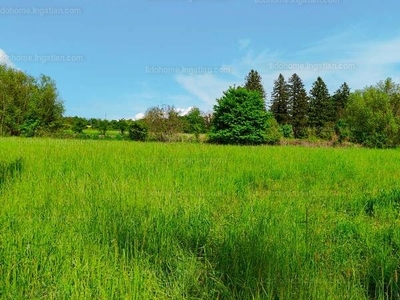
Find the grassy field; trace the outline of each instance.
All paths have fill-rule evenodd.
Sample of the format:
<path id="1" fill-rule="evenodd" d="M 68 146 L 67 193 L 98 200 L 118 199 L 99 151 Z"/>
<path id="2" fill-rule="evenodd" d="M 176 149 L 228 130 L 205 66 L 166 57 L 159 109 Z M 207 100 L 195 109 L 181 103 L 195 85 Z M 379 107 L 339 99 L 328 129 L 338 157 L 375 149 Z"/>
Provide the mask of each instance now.
<path id="1" fill-rule="evenodd" d="M 0 299 L 400 299 L 400 251 L 400 150 L 383 150 L 289 147 L 244 147 L 185 144 L 138 143 L 122 141 L 96 141 L 0 138 Z"/>

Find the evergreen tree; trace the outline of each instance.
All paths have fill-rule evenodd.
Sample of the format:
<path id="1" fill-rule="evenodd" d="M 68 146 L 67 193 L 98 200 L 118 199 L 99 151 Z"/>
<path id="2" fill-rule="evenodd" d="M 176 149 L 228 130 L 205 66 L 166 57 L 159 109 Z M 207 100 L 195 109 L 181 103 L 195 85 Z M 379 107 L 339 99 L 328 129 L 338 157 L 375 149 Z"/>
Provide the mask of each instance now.
<path id="1" fill-rule="evenodd" d="M 350 89 L 346 82 L 341 85 L 341 86 L 335 93 L 332 97 L 332 101 L 333 113 L 334 118 L 333 121 L 336 122 L 343 117 L 344 110 L 348 102 L 348 100 L 350 93 Z"/>
<path id="2" fill-rule="evenodd" d="M 251 70 L 245 79 L 245 88 L 252 91 L 258 91 L 265 102 L 266 99 L 266 94 L 264 88 L 262 84 L 262 78 L 257 71 L 253 70 Z"/>
<path id="3" fill-rule="evenodd" d="M 304 137 L 307 124 L 308 100 L 307 93 L 304 87 L 304 85 L 301 79 L 297 74 L 293 74 L 288 81 L 289 107 L 291 114 L 291 121 L 293 128 L 294 137 L 299 138 Z"/>
<path id="4" fill-rule="evenodd" d="M 271 111 L 279 124 L 290 124 L 289 105 L 289 90 L 288 85 L 284 78 L 284 77 L 281 73 L 276 81 L 275 79 L 272 95 L 272 99 Z"/>
<path id="5" fill-rule="evenodd" d="M 231 87 L 224 92 L 224 96 L 217 100 L 217 105 L 214 106 L 214 112 L 211 131 L 209 137 L 212 142 L 224 144 L 262 144 L 268 142 L 267 138 L 268 120 L 269 116 L 265 109 L 264 102 L 260 94 L 256 91 L 252 91 L 242 87 Z"/>
<path id="6" fill-rule="evenodd" d="M 319 134 L 326 123 L 332 120 L 332 112 L 331 99 L 329 94 L 328 89 L 321 77 L 318 77 L 314 83 L 310 92 L 309 118 L 309 122 L 310 126 L 316 129 Z"/>

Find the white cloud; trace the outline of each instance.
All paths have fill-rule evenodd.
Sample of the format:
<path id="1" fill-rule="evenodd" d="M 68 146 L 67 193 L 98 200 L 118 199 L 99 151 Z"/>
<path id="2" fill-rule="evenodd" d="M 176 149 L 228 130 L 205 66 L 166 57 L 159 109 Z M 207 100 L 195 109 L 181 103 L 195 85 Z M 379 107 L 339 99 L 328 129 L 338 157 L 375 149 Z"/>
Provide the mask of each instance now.
<path id="1" fill-rule="evenodd" d="M 400 37 L 384 40 L 369 40 L 352 29 L 337 35 L 329 37 L 291 53 L 273 51 L 266 49 L 258 53 L 248 48 L 243 56 L 233 61 L 227 65 L 232 71 L 229 77 L 216 74 L 210 75 L 185 76 L 181 75 L 176 77 L 177 82 L 189 93 L 203 102 L 209 109 L 216 103 L 216 99 L 222 96 L 223 92 L 230 86 L 243 84 L 245 77 L 251 69 L 255 69 L 261 74 L 266 92 L 269 100 L 274 82 L 281 72 L 287 80 L 293 73 L 297 73 L 303 80 L 308 91 L 313 83 L 319 75 L 326 82 L 331 93 L 335 92 L 343 82 L 347 82 L 352 90 L 359 89 L 390 77 L 396 80 L 400 77 Z M 283 63 L 294 68 L 277 68 L 274 63 Z M 300 68 L 301 63 L 306 67 Z"/>
<path id="2" fill-rule="evenodd" d="M 193 106 L 191 106 L 187 108 L 177 108 L 173 109 L 180 115 L 178 116 L 184 116 L 188 114 L 193 108 Z M 144 118 L 145 117 L 145 113 L 142 113 L 142 112 L 135 115 L 134 120 L 139 120 Z"/>
<path id="3" fill-rule="evenodd" d="M 186 115 L 192 110 L 193 106 L 191 106 L 187 108 L 177 108 L 175 109 L 178 113 L 180 116 L 184 116 Z"/>
<path id="4" fill-rule="evenodd" d="M 192 76 L 184 75 L 180 75 L 176 76 L 177 82 L 182 85 L 183 88 L 192 95 L 202 101 L 204 105 L 208 108 L 212 107 L 215 103 L 217 98 L 220 98 L 225 90 L 230 86 L 232 86 L 235 84 L 235 80 L 226 80 L 219 78 L 213 74 L 204 74 L 202 75 L 196 75 Z"/>
<path id="5" fill-rule="evenodd" d="M 139 113 L 135 115 L 134 120 L 139 120 L 144 118 L 145 116 L 145 114 L 143 113 Z"/>
<path id="6" fill-rule="evenodd" d="M 3 65 L 14 68 L 15 67 L 13 63 L 12 62 L 9 57 L 4 50 L 0 49 L 0 65 Z"/>

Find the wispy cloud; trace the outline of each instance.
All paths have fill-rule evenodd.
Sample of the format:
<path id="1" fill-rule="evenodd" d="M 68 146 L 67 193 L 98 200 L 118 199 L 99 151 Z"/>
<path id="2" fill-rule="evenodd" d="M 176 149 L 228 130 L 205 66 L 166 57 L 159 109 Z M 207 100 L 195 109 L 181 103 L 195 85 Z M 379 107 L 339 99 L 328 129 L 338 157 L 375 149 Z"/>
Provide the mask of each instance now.
<path id="1" fill-rule="evenodd" d="M 235 80 L 230 80 L 222 79 L 213 74 L 205 74 L 207 75 L 190 76 L 178 75 L 175 80 L 189 93 L 197 98 L 210 110 L 215 103 L 217 98 L 221 97 L 222 93 L 230 86 L 232 86 L 235 84 Z"/>
<path id="2" fill-rule="evenodd" d="M 246 53 L 226 66 L 232 70 L 230 76 L 223 76 L 218 74 L 199 76 L 189 76 L 181 75 L 176 77 L 177 82 L 189 93 L 200 100 L 211 109 L 217 98 L 221 97 L 223 92 L 230 86 L 244 84 L 244 78 L 252 68 L 256 70 L 262 75 L 264 85 L 268 95 L 271 93 L 274 81 L 281 72 L 288 79 L 293 73 L 297 73 L 303 80 L 308 90 L 319 75 L 323 78 L 332 93 L 344 82 L 348 83 L 353 90 L 359 89 L 390 77 L 395 78 L 400 78 L 400 36 L 384 40 L 369 40 L 364 36 L 357 35 L 357 31 L 350 30 L 340 34 L 329 37 L 291 53 L 266 49 L 258 52 L 246 47 Z"/>
<path id="3" fill-rule="evenodd" d="M 245 39 L 240 39 L 238 42 L 240 50 L 242 50 L 246 48 L 250 45 L 251 41 L 251 40 L 247 38 Z"/>

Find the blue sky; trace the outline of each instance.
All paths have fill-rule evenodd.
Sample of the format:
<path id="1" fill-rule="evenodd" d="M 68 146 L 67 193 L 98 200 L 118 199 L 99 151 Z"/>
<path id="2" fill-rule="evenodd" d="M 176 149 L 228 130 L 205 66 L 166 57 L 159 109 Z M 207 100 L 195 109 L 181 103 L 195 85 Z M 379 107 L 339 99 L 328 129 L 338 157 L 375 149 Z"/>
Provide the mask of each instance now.
<path id="1" fill-rule="evenodd" d="M 286 78 L 296 72 L 302 77 L 308 91 L 318 76 L 322 76 L 332 94 L 345 80 L 354 91 L 389 77 L 400 83 L 400 0 L 377 1 L 359 0 L 142 0 L 132 1 L 124 0 L 104 1 L 86 0 L 72 1 L 26 0 L 16 1 L 2 0 L 0 7 L 0 61 L 35 76 L 46 74 L 55 80 L 66 108 L 66 115 L 113 119 L 132 118 L 152 106 L 169 104 L 181 109 L 196 106 L 205 111 L 211 111 L 216 101 L 229 86 L 243 84 L 245 76 L 252 68 L 260 72 L 269 100 L 274 80 L 282 73 Z"/>

